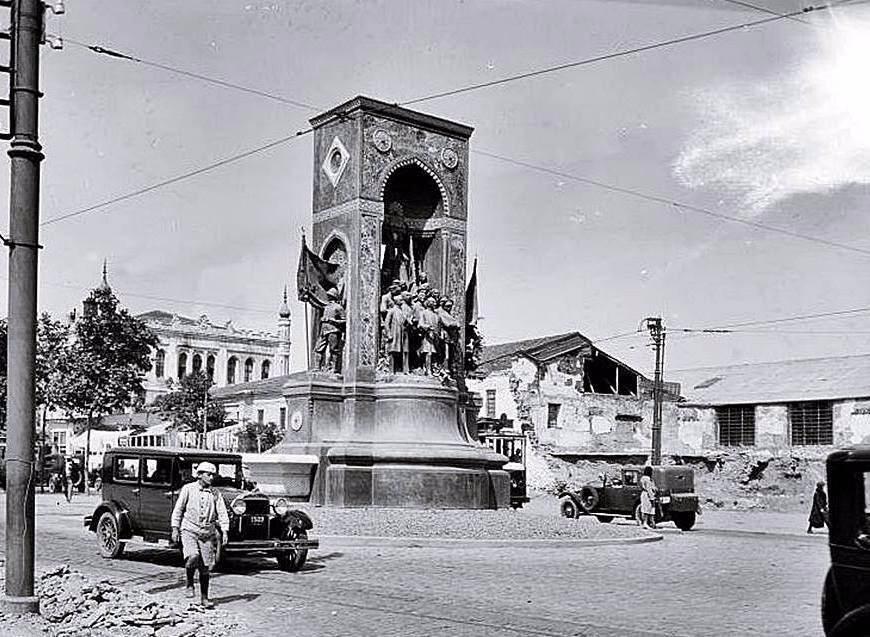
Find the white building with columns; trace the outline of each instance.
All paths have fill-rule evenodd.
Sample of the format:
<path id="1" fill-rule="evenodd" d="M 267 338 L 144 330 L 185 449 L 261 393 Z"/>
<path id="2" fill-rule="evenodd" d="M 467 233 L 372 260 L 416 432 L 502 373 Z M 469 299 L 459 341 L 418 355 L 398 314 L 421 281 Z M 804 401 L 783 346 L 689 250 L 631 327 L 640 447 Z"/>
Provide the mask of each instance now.
<path id="1" fill-rule="evenodd" d="M 248 330 L 236 327 L 232 321 L 213 323 L 204 313 L 197 320 L 162 310 L 154 310 L 137 315 L 158 337 L 160 343 L 152 354 L 152 367 L 143 383 L 146 390 L 145 402 L 150 404 L 156 396 L 169 392 L 169 379 L 175 382 L 186 374 L 196 371 L 203 371 L 213 380 L 216 388 L 289 374 L 290 369 L 291 319 L 285 290 L 283 302 L 278 312 L 278 333 Z"/>

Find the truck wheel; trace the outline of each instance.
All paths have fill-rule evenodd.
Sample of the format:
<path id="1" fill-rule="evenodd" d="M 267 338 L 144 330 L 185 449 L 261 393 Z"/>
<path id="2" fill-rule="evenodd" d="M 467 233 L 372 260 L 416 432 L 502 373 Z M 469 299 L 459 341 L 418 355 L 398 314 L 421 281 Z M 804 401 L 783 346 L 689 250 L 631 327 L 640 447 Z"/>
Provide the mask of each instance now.
<path id="1" fill-rule="evenodd" d="M 282 570 L 290 572 L 296 572 L 302 569 L 307 559 L 308 549 L 292 549 L 280 551 L 275 555 L 279 566 Z M 292 535 L 292 539 L 304 540 L 308 540 L 307 531 L 301 530 Z"/>
<path id="2" fill-rule="evenodd" d="M 870 625 L 870 605 L 866 605 L 860 607 L 845 614 L 836 624 L 831 632 L 826 633 L 828 637 L 867 637 L 867 626 Z"/>
<path id="3" fill-rule="evenodd" d="M 676 526 L 683 531 L 688 531 L 693 528 L 696 522 L 696 516 L 695 512 L 681 512 L 677 513 L 673 513 L 672 517 Z"/>
<path id="4" fill-rule="evenodd" d="M 842 611 L 834 584 L 831 570 L 829 567 L 825 580 L 821 600 L 821 611 L 823 628 L 826 635 L 830 635 L 842 615 Z"/>
<path id="5" fill-rule="evenodd" d="M 560 511 L 562 516 L 571 519 L 579 518 L 579 508 L 573 498 L 569 496 L 565 496 L 561 499 L 560 506 Z"/>
<path id="6" fill-rule="evenodd" d="M 588 485 L 581 488 L 579 500 L 581 508 L 587 513 L 592 512 L 598 504 L 599 500 L 598 490 L 593 487 Z"/>
<path id="7" fill-rule="evenodd" d="M 113 559 L 120 557 L 123 552 L 125 544 L 120 539 L 119 526 L 116 518 L 111 512 L 105 511 L 98 520 L 96 531 L 97 538 L 100 555 L 104 558 Z"/>
<path id="8" fill-rule="evenodd" d="M 603 515 L 597 515 L 596 517 L 600 523 L 610 523 L 614 519 L 613 516 Z"/>

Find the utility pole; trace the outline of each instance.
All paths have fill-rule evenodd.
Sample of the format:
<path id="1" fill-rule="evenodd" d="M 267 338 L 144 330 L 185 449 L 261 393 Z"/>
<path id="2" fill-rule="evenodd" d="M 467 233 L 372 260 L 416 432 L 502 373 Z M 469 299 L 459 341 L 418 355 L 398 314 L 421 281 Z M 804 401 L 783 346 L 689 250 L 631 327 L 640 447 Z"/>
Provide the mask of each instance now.
<path id="1" fill-rule="evenodd" d="M 19 614 L 39 612 L 39 599 L 34 595 L 35 483 L 34 443 L 35 429 L 35 354 L 39 210 L 41 146 L 38 141 L 39 48 L 43 35 L 44 4 L 39 0 L 11 0 L 10 59 L 11 87 L 11 147 L 7 154 L 11 157 L 10 236 L 4 242 L 9 246 L 8 303 L 8 343 L 7 448 L 6 549 L 4 609 L 8 612 Z"/>
<path id="2" fill-rule="evenodd" d="M 660 317 L 650 317 L 645 319 L 646 325 L 650 333 L 655 351 L 655 366 L 653 396 L 654 400 L 652 435 L 652 449 L 650 459 L 650 465 L 661 465 L 661 441 L 662 419 L 664 351 L 665 341 L 665 330 Z"/>
<path id="3" fill-rule="evenodd" d="M 208 398 L 208 388 L 206 388 L 204 393 L 203 404 L 202 432 L 202 448 L 207 450 L 207 420 Z"/>

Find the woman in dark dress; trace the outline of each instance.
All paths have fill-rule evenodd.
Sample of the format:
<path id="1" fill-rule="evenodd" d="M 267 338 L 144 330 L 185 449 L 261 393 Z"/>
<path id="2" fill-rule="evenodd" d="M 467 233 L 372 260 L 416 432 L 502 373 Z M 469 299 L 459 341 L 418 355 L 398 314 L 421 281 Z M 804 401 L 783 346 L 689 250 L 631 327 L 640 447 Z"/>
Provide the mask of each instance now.
<path id="1" fill-rule="evenodd" d="M 806 533 L 813 534 L 813 528 L 823 528 L 827 523 L 828 506 L 826 494 L 824 490 L 824 481 L 818 481 L 814 492 L 812 508 L 809 517 L 809 524 Z"/>

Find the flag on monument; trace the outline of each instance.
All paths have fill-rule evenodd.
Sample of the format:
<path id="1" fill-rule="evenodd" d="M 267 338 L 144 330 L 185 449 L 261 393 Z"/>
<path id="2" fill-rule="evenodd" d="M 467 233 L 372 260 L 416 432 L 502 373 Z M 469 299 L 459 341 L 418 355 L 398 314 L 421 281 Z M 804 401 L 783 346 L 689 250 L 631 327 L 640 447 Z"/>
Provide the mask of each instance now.
<path id="1" fill-rule="evenodd" d="M 299 300 L 313 305 L 319 308 L 325 307 L 327 300 L 326 291 L 337 285 L 335 274 L 339 266 L 323 259 L 309 249 L 306 244 L 305 236 L 303 235 L 300 255 L 297 270 L 297 294 Z"/>
<path id="2" fill-rule="evenodd" d="M 477 288 L 477 258 L 475 258 L 471 275 L 467 286 L 465 298 L 466 325 L 476 325 L 479 317 L 479 310 Z"/>

